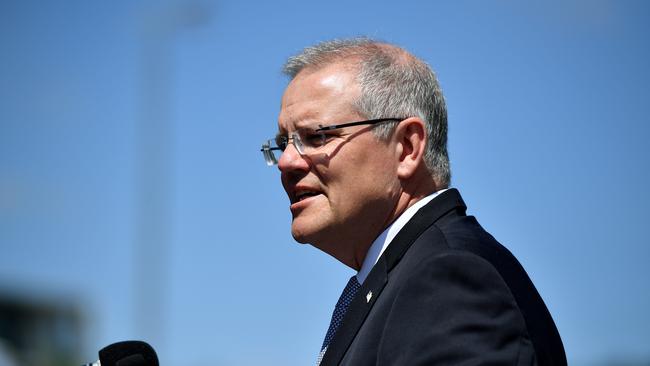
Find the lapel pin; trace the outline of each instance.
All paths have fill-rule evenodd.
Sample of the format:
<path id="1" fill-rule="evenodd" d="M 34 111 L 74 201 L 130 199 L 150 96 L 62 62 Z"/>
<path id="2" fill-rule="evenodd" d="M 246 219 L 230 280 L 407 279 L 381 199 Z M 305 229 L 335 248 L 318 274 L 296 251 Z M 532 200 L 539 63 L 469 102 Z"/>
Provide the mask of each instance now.
<path id="1" fill-rule="evenodd" d="M 369 291 L 367 295 L 366 294 L 366 299 L 367 303 L 369 303 L 372 297 L 372 291 Z"/>

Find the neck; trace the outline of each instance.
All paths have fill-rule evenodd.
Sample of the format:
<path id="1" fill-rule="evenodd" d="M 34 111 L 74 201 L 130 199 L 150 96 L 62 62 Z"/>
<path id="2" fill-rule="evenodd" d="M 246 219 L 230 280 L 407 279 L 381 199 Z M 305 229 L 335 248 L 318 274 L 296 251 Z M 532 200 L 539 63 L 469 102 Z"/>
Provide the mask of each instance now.
<path id="1" fill-rule="evenodd" d="M 371 236 L 363 239 L 368 245 L 357 246 L 357 252 L 351 254 L 353 255 L 347 260 L 340 260 L 345 264 L 358 271 L 361 267 L 371 245 L 375 239 L 410 207 L 425 197 L 439 190 L 438 186 L 433 179 L 426 177 L 429 179 L 422 179 L 409 182 L 401 182 L 401 188 L 394 205 L 384 222 L 376 227 Z"/>
<path id="2" fill-rule="evenodd" d="M 386 227 L 406 211 L 410 207 L 423 198 L 443 188 L 436 185 L 436 182 L 428 176 L 421 179 L 410 180 L 406 182 L 402 182 L 402 190 L 394 210 L 391 221 L 384 226 Z"/>

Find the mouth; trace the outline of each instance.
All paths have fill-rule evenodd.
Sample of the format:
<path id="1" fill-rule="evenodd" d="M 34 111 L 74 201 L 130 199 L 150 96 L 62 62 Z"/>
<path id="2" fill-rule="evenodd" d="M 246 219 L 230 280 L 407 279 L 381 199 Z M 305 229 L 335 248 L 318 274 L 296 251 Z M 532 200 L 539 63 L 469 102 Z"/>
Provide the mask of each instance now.
<path id="1" fill-rule="evenodd" d="M 321 194 L 322 192 L 306 189 L 296 189 L 294 193 L 292 203 L 300 202 L 307 199 Z"/>

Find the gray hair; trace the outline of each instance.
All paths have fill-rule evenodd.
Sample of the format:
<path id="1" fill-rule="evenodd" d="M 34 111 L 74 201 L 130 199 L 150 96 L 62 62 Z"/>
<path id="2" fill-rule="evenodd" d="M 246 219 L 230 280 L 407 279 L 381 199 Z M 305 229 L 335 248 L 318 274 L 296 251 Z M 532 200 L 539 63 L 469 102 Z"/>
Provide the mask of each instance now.
<path id="1" fill-rule="evenodd" d="M 290 57 L 283 67 L 283 72 L 292 79 L 304 69 L 319 69 L 338 62 L 347 62 L 352 66 L 357 65 L 357 81 L 361 90 L 361 97 L 352 104 L 358 112 L 370 119 L 420 117 L 425 123 L 428 140 L 424 159 L 426 166 L 432 177 L 440 187 L 448 187 L 451 177 L 447 147 L 447 112 L 443 94 L 435 74 L 427 64 L 399 47 L 365 38 L 326 41 L 304 49 L 300 54 Z M 398 123 L 388 123 L 375 126 L 373 132 L 381 139 L 387 139 Z"/>

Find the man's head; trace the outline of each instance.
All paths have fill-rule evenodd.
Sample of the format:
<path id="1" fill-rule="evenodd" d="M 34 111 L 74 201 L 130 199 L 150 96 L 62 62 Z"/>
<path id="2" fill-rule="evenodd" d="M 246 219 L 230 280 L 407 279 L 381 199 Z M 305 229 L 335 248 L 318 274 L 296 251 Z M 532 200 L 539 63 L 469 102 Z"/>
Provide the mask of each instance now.
<path id="1" fill-rule="evenodd" d="M 423 120 L 427 129 L 427 147 L 425 155 L 425 163 L 439 187 L 443 188 L 449 186 L 451 176 L 447 148 L 447 112 L 443 94 L 435 74 L 427 64 L 399 47 L 365 38 L 327 41 L 305 49 L 299 54 L 289 58 L 282 71 L 293 80 L 301 71 L 309 69 L 318 69 L 334 63 L 347 63 L 355 76 L 361 92 L 357 100 L 350 101 L 355 109 L 367 119 L 385 118 L 392 115 L 399 116 L 417 116 Z M 376 126 L 373 131 L 378 137 L 385 138 L 389 135 L 394 124 Z"/>
<path id="2" fill-rule="evenodd" d="M 353 268 L 359 268 L 372 241 L 408 207 L 431 192 L 448 186 L 450 176 L 446 145 L 447 120 L 444 99 L 434 74 L 425 63 L 398 47 L 365 39 L 326 42 L 306 49 L 300 54 L 289 59 L 283 71 L 292 78 L 283 96 L 279 122 L 278 143 L 286 148 L 277 162 L 282 174 L 282 183 L 290 198 L 293 218 L 292 233 L 297 241 L 312 244 Z M 326 127 L 367 120 L 380 120 L 330 129 Z"/>

